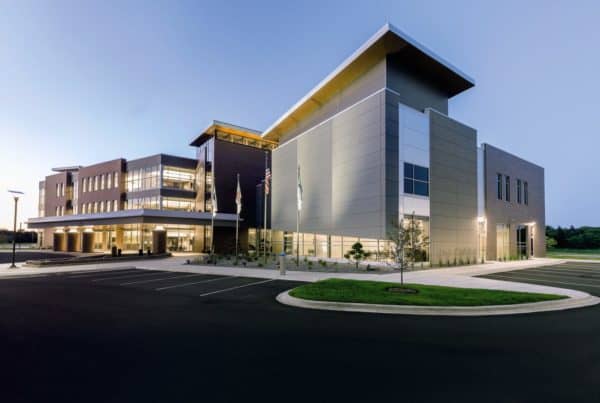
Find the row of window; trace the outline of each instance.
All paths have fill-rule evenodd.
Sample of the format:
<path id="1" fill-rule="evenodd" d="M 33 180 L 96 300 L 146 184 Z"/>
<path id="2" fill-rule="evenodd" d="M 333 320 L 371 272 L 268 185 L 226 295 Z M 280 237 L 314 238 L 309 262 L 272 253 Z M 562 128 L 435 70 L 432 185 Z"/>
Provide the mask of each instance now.
<path id="1" fill-rule="evenodd" d="M 429 168 L 408 163 L 404 163 L 404 194 L 413 194 L 423 196 L 429 196 Z"/>
<path id="2" fill-rule="evenodd" d="M 57 206 L 55 209 L 55 215 L 58 216 L 63 216 L 65 211 L 64 206 Z"/>
<path id="3" fill-rule="evenodd" d="M 510 176 L 499 173 L 497 175 L 497 196 L 498 200 L 504 200 L 510 203 L 511 199 L 511 180 Z M 517 204 L 523 204 L 528 205 L 529 198 L 528 189 L 528 182 L 520 179 L 516 179 L 517 199 Z"/>
<path id="4" fill-rule="evenodd" d="M 112 172 L 114 173 L 109 173 L 87 177 L 83 178 L 81 182 L 82 188 L 83 193 L 89 192 L 114 188 L 119 188 L 119 172 Z"/>
<path id="5" fill-rule="evenodd" d="M 106 200 L 108 201 L 90 202 L 81 204 L 81 214 L 87 214 L 100 213 L 105 212 L 118 211 L 119 207 L 118 200 Z"/>
<path id="6" fill-rule="evenodd" d="M 161 201 L 158 196 L 152 196 L 148 197 L 132 198 L 126 201 L 125 205 L 125 209 L 131 210 L 136 209 L 159 209 L 168 210 L 187 211 L 191 212 L 195 210 L 195 201 L 190 199 L 180 199 L 163 197 Z"/>

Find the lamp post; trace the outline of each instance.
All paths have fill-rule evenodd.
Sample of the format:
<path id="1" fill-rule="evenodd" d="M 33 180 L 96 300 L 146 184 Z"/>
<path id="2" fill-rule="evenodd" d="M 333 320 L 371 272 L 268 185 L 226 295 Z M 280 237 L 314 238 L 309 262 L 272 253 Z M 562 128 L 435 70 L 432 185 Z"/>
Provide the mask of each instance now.
<path id="1" fill-rule="evenodd" d="M 8 190 L 8 192 L 12 194 L 14 199 L 14 212 L 13 233 L 13 237 L 12 258 L 12 262 L 10 268 L 18 268 L 15 264 L 16 250 L 16 244 L 17 230 L 16 226 L 17 222 L 17 208 L 18 204 L 19 196 L 24 194 L 23 192 L 14 190 Z"/>

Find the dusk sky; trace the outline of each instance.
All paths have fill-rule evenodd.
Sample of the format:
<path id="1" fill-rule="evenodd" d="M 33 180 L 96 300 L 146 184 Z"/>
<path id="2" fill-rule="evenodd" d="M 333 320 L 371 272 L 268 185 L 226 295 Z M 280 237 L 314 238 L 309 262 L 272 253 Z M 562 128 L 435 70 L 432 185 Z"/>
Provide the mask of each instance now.
<path id="1" fill-rule="evenodd" d="M 20 206 L 19 223 L 37 215 L 38 182 L 55 166 L 84 165 L 120 157 L 135 158 L 159 152 L 194 157 L 189 141 L 214 118 L 263 131 L 388 21 L 475 79 L 477 86 L 451 100 L 449 115 L 477 129 L 479 142 L 488 142 L 546 168 L 546 221 L 552 225 L 600 225 L 598 165 L 599 155 L 600 73 L 600 3 L 596 1 L 362 1 L 190 1 L 90 2 L 0 0 L 0 194 L 0 227 L 12 226 L 12 200 L 6 189 L 18 188 L 26 193 Z"/>

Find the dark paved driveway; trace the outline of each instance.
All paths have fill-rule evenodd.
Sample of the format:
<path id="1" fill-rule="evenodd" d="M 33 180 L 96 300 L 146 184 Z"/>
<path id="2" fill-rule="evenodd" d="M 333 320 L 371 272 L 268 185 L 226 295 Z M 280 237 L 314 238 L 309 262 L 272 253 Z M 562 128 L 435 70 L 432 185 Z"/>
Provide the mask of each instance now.
<path id="1" fill-rule="evenodd" d="M 457 318 L 394 316 L 305 310 L 280 305 L 273 300 L 276 294 L 297 284 L 287 281 L 123 270 L 110 272 L 56 275 L 0 281 L 0 380 L 2 401 L 204 402 L 277 401 L 330 402 L 345 401 L 368 402 L 440 401 L 504 402 L 599 401 L 598 377 L 600 373 L 600 308 L 594 307 L 562 312 L 485 318 Z M 600 271 L 596 266 L 588 268 L 594 275 Z"/>

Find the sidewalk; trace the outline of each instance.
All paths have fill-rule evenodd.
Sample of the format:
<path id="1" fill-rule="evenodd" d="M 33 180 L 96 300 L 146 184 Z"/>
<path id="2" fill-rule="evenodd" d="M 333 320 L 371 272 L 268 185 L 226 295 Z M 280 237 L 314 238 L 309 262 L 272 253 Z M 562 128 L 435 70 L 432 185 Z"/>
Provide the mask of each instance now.
<path id="1" fill-rule="evenodd" d="M 311 282 L 334 277 L 339 278 L 394 282 L 400 282 L 400 272 L 395 272 L 383 274 L 359 273 L 332 273 L 297 271 L 288 271 L 285 276 L 281 276 L 279 272 L 271 269 L 190 265 L 184 264 L 189 256 L 177 256 L 153 261 L 106 263 L 102 264 L 76 265 L 36 268 L 19 267 L 19 269 L 8 269 L 9 264 L 0 264 L 0 278 L 8 276 L 33 275 L 64 272 L 132 267 L 142 269 L 246 277 Z M 493 262 L 477 265 L 421 270 L 404 273 L 404 282 L 411 283 L 467 288 L 479 288 L 529 292 L 550 293 L 568 296 L 572 298 L 579 298 L 588 297 L 587 293 L 568 289 L 530 284 L 479 278 L 474 276 L 564 263 L 560 260 L 543 258 L 529 260 L 505 262 Z"/>

